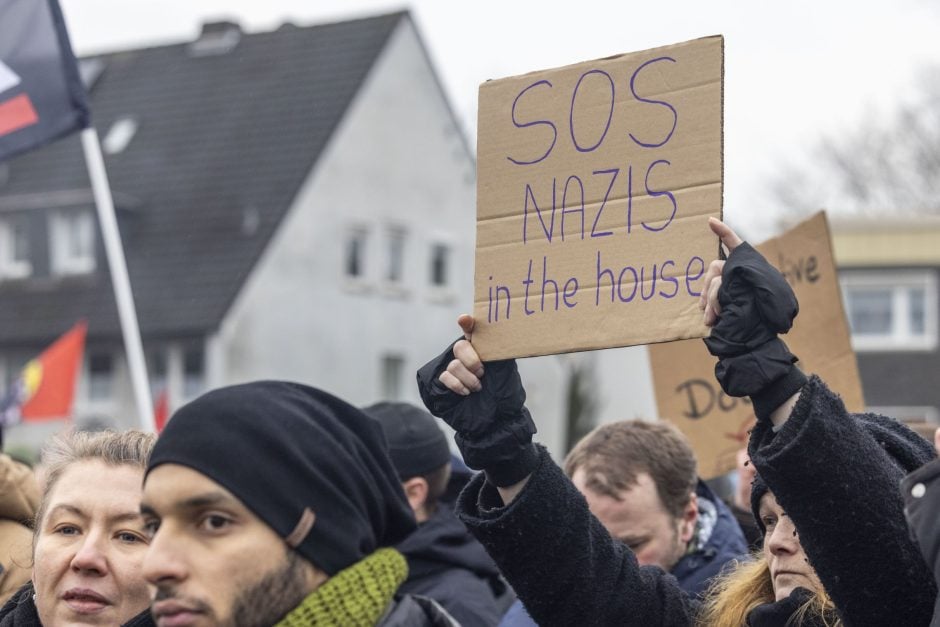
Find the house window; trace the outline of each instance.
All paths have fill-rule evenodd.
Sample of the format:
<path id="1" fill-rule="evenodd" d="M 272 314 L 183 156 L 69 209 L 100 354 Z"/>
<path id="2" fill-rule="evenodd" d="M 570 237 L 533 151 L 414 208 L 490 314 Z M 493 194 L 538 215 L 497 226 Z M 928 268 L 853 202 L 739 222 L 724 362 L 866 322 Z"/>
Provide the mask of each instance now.
<path id="1" fill-rule="evenodd" d="M 95 270 L 95 224 L 92 214 L 86 210 L 78 212 L 63 212 L 52 215 L 50 227 L 51 263 L 52 274 L 59 275 L 87 274 Z"/>
<path id="2" fill-rule="evenodd" d="M 402 387 L 404 368 L 404 359 L 401 355 L 389 354 L 384 356 L 383 355 L 381 367 L 382 398 L 391 401 L 400 400 L 402 393 Z"/>
<path id="3" fill-rule="evenodd" d="M 445 287 L 448 282 L 448 268 L 450 251 L 448 246 L 441 244 L 436 244 L 432 246 L 430 271 L 431 285 L 437 287 Z"/>
<path id="4" fill-rule="evenodd" d="M 934 350 L 937 345 L 937 284 L 935 272 L 927 271 L 864 273 L 844 272 L 841 280 L 854 349 L 861 351 L 910 350 Z"/>
<path id="5" fill-rule="evenodd" d="M 347 277 L 354 278 L 363 278 L 365 274 L 365 260 L 367 237 L 367 232 L 365 228 L 354 228 L 349 231 L 346 241 L 345 256 L 345 273 Z"/>
<path id="6" fill-rule="evenodd" d="M 166 390 L 167 386 L 167 352 L 161 348 L 148 352 L 147 359 L 147 367 L 150 386 L 151 397 L 156 398 Z"/>
<path id="7" fill-rule="evenodd" d="M 405 241 L 406 234 L 404 230 L 399 228 L 390 228 L 388 232 L 388 264 L 386 278 L 389 282 L 398 283 L 402 282 L 404 271 Z"/>
<path id="8" fill-rule="evenodd" d="M 134 137 L 138 129 L 138 123 L 136 119 L 130 116 L 126 116 L 117 119 L 111 126 L 107 134 L 102 142 L 102 147 L 105 153 L 111 155 L 120 153 L 124 151 Z"/>
<path id="9" fill-rule="evenodd" d="M 200 394 L 204 389 L 205 384 L 204 369 L 204 353 L 201 346 L 191 346 L 184 349 L 183 362 L 183 371 L 184 376 L 183 383 L 183 389 L 184 397 L 191 398 Z"/>
<path id="10" fill-rule="evenodd" d="M 7 219 L 0 221 L 0 279 L 9 278 L 14 279 L 28 277 L 32 272 L 32 264 L 30 260 L 30 253 L 28 223 L 21 219 Z"/>
<path id="11" fill-rule="evenodd" d="M 113 355 L 109 352 L 93 352 L 89 354 L 88 369 L 89 374 L 88 381 L 88 398 L 92 401 L 106 401 L 112 399 L 114 372 Z"/>

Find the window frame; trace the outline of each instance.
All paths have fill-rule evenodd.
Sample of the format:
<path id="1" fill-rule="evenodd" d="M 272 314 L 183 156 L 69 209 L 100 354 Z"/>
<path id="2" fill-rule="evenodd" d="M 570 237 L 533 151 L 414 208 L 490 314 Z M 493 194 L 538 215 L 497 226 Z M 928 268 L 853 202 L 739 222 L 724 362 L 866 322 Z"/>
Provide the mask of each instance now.
<path id="1" fill-rule="evenodd" d="M 86 210 L 69 210 L 50 213 L 49 220 L 50 272 L 54 276 L 70 276 L 90 274 L 94 272 L 97 264 L 96 245 L 96 228 L 97 224 L 93 212 Z M 87 255 L 74 255 L 70 249 L 71 245 L 72 230 L 76 224 L 84 231 L 79 231 L 78 237 L 87 238 Z"/>
<path id="2" fill-rule="evenodd" d="M 352 282 L 363 282 L 367 280 L 368 272 L 368 255 L 369 229 L 364 225 L 359 224 L 349 226 L 345 232 L 342 251 L 342 274 L 345 279 Z M 353 259 L 352 254 L 352 248 L 355 242 L 358 242 L 357 251 L 355 258 L 358 269 L 357 274 L 350 271 Z"/>
<path id="3" fill-rule="evenodd" d="M 389 225 L 386 229 L 386 244 L 387 264 L 383 278 L 386 283 L 392 285 L 403 285 L 406 273 L 407 249 L 408 232 L 403 226 Z"/>
<path id="4" fill-rule="evenodd" d="M 881 271 L 841 271 L 840 276 L 840 285 L 853 347 L 858 352 L 923 351 L 935 351 L 938 345 L 938 305 L 937 274 L 935 269 L 922 269 Z M 853 288 L 886 289 L 891 292 L 891 329 L 889 333 L 859 334 L 851 329 L 852 311 L 850 294 Z M 912 332 L 910 322 L 910 288 L 922 288 L 924 292 L 924 333 L 919 335 Z"/>
<path id="5" fill-rule="evenodd" d="M 429 283 L 432 289 L 441 290 L 445 290 L 449 288 L 451 284 L 451 271 L 453 255 L 453 248 L 449 243 L 438 241 L 433 241 L 430 246 L 429 271 Z M 438 251 L 444 251 L 442 272 L 443 278 L 441 283 L 436 282 L 436 273 L 437 269 Z"/>
<path id="6" fill-rule="evenodd" d="M 114 351 L 108 348 L 95 348 L 87 352 L 87 367 L 86 374 L 87 378 L 86 389 L 87 399 L 90 404 L 99 405 L 113 403 L 116 399 L 117 359 Z M 97 372 L 93 364 L 97 359 L 106 360 L 108 368 L 106 372 L 102 370 Z"/>
<path id="7" fill-rule="evenodd" d="M 400 352 L 388 352 L 381 355 L 380 368 L 380 383 L 381 387 L 380 394 L 382 399 L 388 401 L 400 401 L 404 396 L 404 377 L 407 367 L 407 361 L 405 355 Z"/>
<path id="8" fill-rule="evenodd" d="M 30 248 L 29 225 L 25 219 L 12 216 L 0 218 L 0 281 L 22 279 L 30 277 L 33 273 L 33 264 L 31 260 Z M 17 228 L 22 228 L 26 230 L 27 247 L 26 260 L 15 259 L 15 240 Z"/>

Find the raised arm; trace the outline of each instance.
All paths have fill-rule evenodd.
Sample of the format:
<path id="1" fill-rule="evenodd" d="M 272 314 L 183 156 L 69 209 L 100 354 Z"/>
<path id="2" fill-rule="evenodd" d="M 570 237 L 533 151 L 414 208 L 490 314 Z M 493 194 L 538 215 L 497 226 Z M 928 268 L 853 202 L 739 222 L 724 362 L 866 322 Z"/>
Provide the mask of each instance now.
<path id="1" fill-rule="evenodd" d="M 933 457 L 930 444 L 896 421 L 881 416 L 849 414 L 840 399 L 817 377 L 808 378 L 795 366 L 796 358 L 778 336 L 788 331 L 798 311 L 797 299 L 783 277 L 758 252 L 739 239 L 726 225 L 714 220 L 712 227 L 730 251 L 728 262 L 716 262 L 710 267 L 702 306 L 713 333 L 705 341 L 710 351 L 719 358 L 715 375 L 725 392 L 733 396 L 750 396 L 758 420 L 749 439 L 748 453 L 761 478 L 793 521 L 806 554 L 846 625 L 929 624 L 936 592 L 934 580 L 905 527 L 902 500 L 897 486 L 904 475 Z"/>
<path id="2" fill-rule="evenodd" d="M 534 619 L 543 626 L 596 625 L 691 625 L 695 606 L 680 589 L 675 579 L 656 567 L 640 567 L 630 549 L 612 538 L 590 511 L 585 500 L 544 449 L 533 444 L 534 424 L 524 405 L 525 393 L 514 361 L 481 363 L 471 344 L 463 338 L 417 372 L 420 394 L 431 413 L 444 419 L 457 432 L 456 441 L 469 467 L 485 471 L 470 482 L 458 499 L 458 515 L 491 555 Z M 472 331 L 472 317 L 462 316 L 459 323 L 466 335 Z"/>

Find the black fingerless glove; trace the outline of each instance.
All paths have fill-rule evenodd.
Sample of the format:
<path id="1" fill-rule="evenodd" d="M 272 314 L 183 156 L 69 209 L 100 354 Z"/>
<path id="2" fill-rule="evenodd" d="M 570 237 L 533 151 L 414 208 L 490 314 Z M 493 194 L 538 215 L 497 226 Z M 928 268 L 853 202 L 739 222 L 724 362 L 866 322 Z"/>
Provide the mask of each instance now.
<path id="1" fill-rule="evenodd" d="M 732 251 L 724 267 L 718 297 L 722 312 L 705 343 L 710 353 L 720 359 L 714 371 L 724 392 L 733 397 L 750 396 L 758 419 L 768 418 L 773 411 L 803 387 L 807 377 L 794 365 L 797 359 L 777 335 L 788 332 L 799 310 L 797 299 L 782 274 L 770 265 L 763 256 L 747 243 L 743 243 Z"/>
<path id="2" fill-rule="evenodd" d="M 525 405 L 526 395 L 514 360 L 486 362 L 481 391 L 465 396 L 452 392 L 438 380 L 454 357 L 453 344 L 439 356 L 429 362 L 417 372 L 418 387 L 423 401 L 430 413 L 441 418 L 456 431 L 455 440 L 467 465 L 473 469 L 484 470 L 489 482 L 500 487 L 509 486 L 519 482 L 533 472 L 538 464 L 538 452 L 531 440 L 537 429 Z"/>

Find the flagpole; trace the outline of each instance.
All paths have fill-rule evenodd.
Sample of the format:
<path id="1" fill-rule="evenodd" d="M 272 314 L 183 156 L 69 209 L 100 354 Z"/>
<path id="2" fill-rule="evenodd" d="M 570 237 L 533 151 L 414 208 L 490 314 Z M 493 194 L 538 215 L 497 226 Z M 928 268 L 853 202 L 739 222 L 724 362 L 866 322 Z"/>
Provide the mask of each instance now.
<path id="1" fill-rule="evenodd" d="M 82 142 L 108 262 L 118 310 L 137 411 L 143 432 L 155 433 L 155 422 L 142 345 L 136 313 L 112 197 L 97 131 L 92 125 L 81 131 Z"/>

